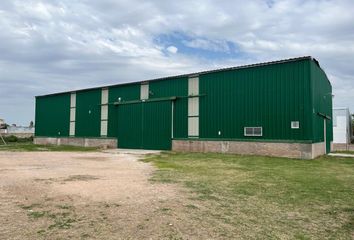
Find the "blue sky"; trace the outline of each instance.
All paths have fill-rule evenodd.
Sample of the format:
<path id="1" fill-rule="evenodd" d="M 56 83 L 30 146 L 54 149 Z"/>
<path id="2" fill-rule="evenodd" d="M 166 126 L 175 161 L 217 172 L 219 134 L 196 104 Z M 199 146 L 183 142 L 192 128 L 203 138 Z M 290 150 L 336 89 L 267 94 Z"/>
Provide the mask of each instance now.
<path id="1" fill-rule="evenodd" d="M 125 0 L 54 0 L 50 1 L 32 0 L 1 0 L 0 6 L 0 117 L 11 123 L 26 125 L 34 118 L 34 96 L 44 94 L 147 79 L 213 69 L 310 55 L 316 58 L 326 72 L 333 86 L 334 105 L 350 107 L 354 111 L 354 27 L 354 0 L 265 0 L 235 1 L 223 0 L 168 1 L 158 0 L 151 1 Z"/>
<path id="2" fill-rule="evenodd" d="M 188 35 L 181 32 L 172 32 L 174 33 L 162 34 L 155 37 L 154 42 L 158 45 L 165 47 L 165 54 L 173 54 L 177 53 L 182 54 L 188 56 L 197 57 L 203 59 L 212 59 L 215 61 L 221 61 L 227 59 L 231 59 L 236 58 L 241 59 L 245 57 L 246 53 L 241 52 L 241 50 L 236 43 L 229 41 L 221 39 L 209 39 L 205 37 L 201 37 Z"/>

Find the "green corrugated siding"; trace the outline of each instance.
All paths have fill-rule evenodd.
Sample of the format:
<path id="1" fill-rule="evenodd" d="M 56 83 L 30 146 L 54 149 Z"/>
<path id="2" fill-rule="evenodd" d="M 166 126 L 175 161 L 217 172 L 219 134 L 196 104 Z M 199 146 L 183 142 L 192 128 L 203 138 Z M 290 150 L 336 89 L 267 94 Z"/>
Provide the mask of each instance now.
<path id="1" fill-rule="evenodd" d="M 309 60 L 300 61 L 271 65 L 220 72 L 206 74 L 199 77 L 200 93 L 206 95 L 200 98 L 200 138 L 227 138 L 246 139 L 295 140 L 307 140 L 311 139 L 311 124 L 308 116 L 311 112 L 309 105 L 310 101 L 310 70 Z M 244 127 L 256 127 L 259 126 L 263 127 L 263 137 L 244 137 Z M 291 129 L 291 121 L 300 121 L 300 129 Z M 221 131 L 221 136 L 218 135 L 218 131 Z"/>
<path id="2" fill-rule="evenodd" d="M 55 137 L 60 136 L 69 136 L 70 106 L 70 92 L 65 94 L 42 97 L 36 97 L 35 124 L 35 136 Z"/>
<path id="3" fill-rule="evenodd" d="M 101 108 L 101 89 L 93 89 L 95 90 L 84 91 L 76 93 L 76 119 L 75 136 L 80 137 L 100 137 Z"/>
<path id="4" fill-rule="evenodd" d="M 149 85 L 149 89 L 152 94 L 149 98 L 158 98 L 176 96 L 188 96 L 188 79 L 189 78 L 185 77 L 178 78 L 165 80 L 150 82 Z M 174 138 L 188 138 L 188 121 L 187 117 L 188 113 L 188 98 L 178 98 L 174 103 Z"/>
<path id="5" fill-rule="evenodd" d="M 188 99 L 186 98 L 180 98 L 174 101 L 174 108 L 173 135 L 174 138 L 187 138 L 188 136 L 188 117 L 187 119 L 188 111 Z"/>
<path id="6" fill-rule="evenodd" d="M 161 101 L 159 102 L 150 102 L 127 104 L 117 106 L 118 110 L 118 130 L 119 134 L 118 141 L 118 147 L 123 148 L 133 148 L 152 149 L 167 150 L 171 149 L 171 101 Z"/>
<path id="7" fill-rule="evenodd" d="M 136 104 L 132 104 L 120 105 L 116 107 L 117 109 L 118 121 L 117 119 L 118 137 L 118 148 L 142 148 L 142 105 L 139 103 Z"/>
<path id="8" fill-rule="evenodd" d="M 171 150 L 171 119 L 172 115 L 171 105 L 171 101 L 162 101 L 160 102 L 148 102 L 142 104 L 143 112 L 142 118 L 143 128 L 143 137 L 142 148 L 145 149 Z"/>
<path id="9" fill-rule="evenodd" d="M 312 89 L 312 98 L 313 110 L 312 114 L 313 128 L 313 142 L 324 142 L 324 125 L 323 118 L 316 113 L 320 113 L 324 114 L 332 119 L 332 89 L 331 85 L 322 69 L 317 66 L 315 62 L 311 62 L 311 67 Z M 326 133 L 327 143 L 327 151 L 329 151 L 329 145 L 333 138 L 333 123 L 331 119 L 326 122 L 326 129 L 327 135 Z"/>
<path id="10" fill-rule="evenodd" d="M 323 142 L 323 120 L 316 113 L 320 112 L 332 117 L 332 109 L 331 86 L 326 77 L 325 73 L 310 59 L 303 60 L 246 68 L 215 72 L 204 73 L 199 76 L 200 108 L 200 139 L 217 140 L 256 140 L 282 142 L 296 141 L 301 142 Z M 171 149 L 171 101 L 137 103 L 117 106 L 112 104 L 120 97 L 122 101 L 140 100 L 140 83 L 109 87 L 108 137 L 117 137 L 119 146 L 133 148 L 162 149 Z M 36 136 L 59 136 L 69 136 L 70 92 L 52 96 L 38 97 L 36 101 Z M 175 96 L 179 97 L 174 102 L 174 138 L 187 138 L 188 124 L 188 90 L 188 77 L 178 77 L 149 82 L 150 99 Z M 100 137 L 101 89 L 95 89 L 77 92 L 76 125 L 76 136 L 95 137 Z M 263 126 L 263 137 L 244 137 L 244 127 L 256 127 Z M 332 128 L 332 120 L 327 122 L 327 139 L 332 141 L 333 137 Z M 291 121 L 300 121 L 300 129 L 291 129 Z M 222 131 L 220 136 L 217 131 Z"/>
<path id="11" fill-rule="evenodd" d="M 114 137 L 118 137 L 118 146 L 122 148 L 167 149 L 171 149 L 171 120 L 172 114 L 171 101 L 163 101 L 161 102 L 149 102 L 123 105 L 115 106 L 110 104 L 109 111 L 109 119 L 108 136 Z M 149 99 L 160 98 L 175 96 L 187 96 L 188 92 L 188 78 L 184 77 L 180 78 L 149 82 Z M 187 98 L 180 98 L 175 101 L 174 108 L 174 135 L 180 137 L 187 137 Z M 122 102 L 140 99 L 140 84 L 133 84 L 115 87 L 109 89 L 109 102 L 112 103 L 117 101 L 120 96 Z"/>
<path id="12" fill-rule="evenodd" d="M 118 101 L 119 96 L 120 97 L 122 102 L 123 101 L 127 101 L 136 100 L 140 99 L 140 84 L 132 84 L 128 85 L 124 85 L 120 86 L 112 87 L 109 88 L 109 103 L 112 103 L 109 105 L 108 114 L 108 136 L 111 137 L 118 137 L 119 133 L 118 128 L 118 112 L 117 108 L 113 103 Z"/>

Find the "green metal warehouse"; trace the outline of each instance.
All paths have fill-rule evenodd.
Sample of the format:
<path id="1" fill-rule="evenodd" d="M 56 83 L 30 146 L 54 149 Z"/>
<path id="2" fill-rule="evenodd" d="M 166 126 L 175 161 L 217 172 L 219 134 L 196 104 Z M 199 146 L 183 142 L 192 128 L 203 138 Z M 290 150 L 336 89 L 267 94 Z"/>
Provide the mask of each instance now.
<path id="1" fill-rule="evenodd" d="M 148 149 L 203 152 L 217 152 L 279 156 L 309 159 L 330 152 L 332 140 L 332 87 L 325 73 L 313 57 L 301 57 L 291 59 L 215 70 L 123 84 L 45 95 L 36 97 L 35 132 L 35 143 L 89 146 L 100 146 L 137 149 Z"/>

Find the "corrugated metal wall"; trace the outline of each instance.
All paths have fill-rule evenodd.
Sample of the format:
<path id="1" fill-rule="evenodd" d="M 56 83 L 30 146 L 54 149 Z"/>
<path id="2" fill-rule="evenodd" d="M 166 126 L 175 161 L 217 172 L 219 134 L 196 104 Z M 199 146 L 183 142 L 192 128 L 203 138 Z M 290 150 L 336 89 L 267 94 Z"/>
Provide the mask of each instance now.
<path id="1" fill-rule="evenodd" d="M 316 63 L 312 61 L 311 63 L 312 95 L 312 106 L 313 108 L 312 113 L 313 135 L 313 142 L 324 142 L 324 123 L 323 118 L 317 114 L 320 113 L 330 117 L 332 119 L 326 121 L 326 132 L 327 152 L 329 152 L 330 141 L 333 141 L 333 126 L 332 113 L 333 109 L 332 104 L 332 86 L 328 80 L 326 75 L 322 69 L 318 67 Z"/>
<path id="2" fill-rule="evenodd" d="M 176 96 L 181 96 L 185 98 L 178 98 L 174 103 L 174 134 L 173 134 L 175 138 L 188 138 L 188 117 L 187 119 L 188 111 L 188 99 L 184 97 L 188 95 L 188 77 L 180 77 L 182 78 L 177 78 L 165 80 L 157 81 L 153 81 L 149 83 L 149 87 L 151 94 L 149 99 L 158 98 Z"/>
<path id="3" fill-rule="evenodd" d="M 124 85 L 112 87 L 109 88 L 109 101 L 108 122 L 108 137 L 117 137 L 119 136 L 118 129 L 118 112 L 117 108 L 113 103 L 118 101 L 119 97 L 121 101 L 125 101 L 138 100 L 140 97 L 140 84 L 130 84 L 128 85 Z"/>
<path id="4" fill-rule="evenodd" d="M 117 121 L 119 137 L 118 147 L 123 148 L 130 148 L 153 149 L 167 150 L 171 149 L 171 101 L 158 101 L 154 102 L 146 102 L 127 104 L 122 104 L 117 106 L 118 112 L 118 123 Z"/>
<path id="5" fill-rule="evenodd" d="M 142 109 L 143 107 L 142 116 L 142 130 L 143 134 L 142 149 L 152 149 L 171 150 L 171 119 L 172 115 L 171 101 L 161 101 L 159 102 L 152 102 L 142 103 Z"/>
<path id="6" fill-rule="evenodd" d="M 319 142 L 323 140 L 323 124 L 315 112 L 320 111 L 332 116 L 332 108 L 331 87 L 323 71 L 311 59 L 304 59 L 296 61 L 223 71 L 210 72 L 199 75 L 199 139 L 231 140 Z M 114 106 L 113 102 L 140 100 L 141 83 L 134 83 L 109 87 L 108 128 L 108 137 L 118 137 L 119 144 L 153 149 L 169 149 L 172 123 L 171 118 L 172 105 L 171 101 L 161 102 L 149 102 Z M 70 93 L 54 95 L 36 98 L 36 136 L 57 136 L 59 131 L 61 136 L 69 136 Z M 188 77 L 177 77 L 148 82 L 148 96 L 150 100 L 167 97 L 178 96 L 174 102 L 173 123 L 173 136 L 177 139 L 188 139 Z M 101 88 L 91 90 L 77 91 L 75 136 L 100 137 L 101 99 Z M 263 135 L 259 137 L 244 137 L 244 127 L 263 127 Z M 327 139 L 332 139 L 332 122 L 328 121 Z M 299 121 L 300 126 L 297 130 L 291 127 L 291 121 Z"/>
<path id="7" fill-rule="evenodd" d="M 164 149 L 171 149 L 172 121 L 172 103 L 170 99 L 166 101 L 149 102 L 129 104 L 124 104 L 116 106 L 110 105 L 111 110 L 109 118 L 109 131 L 114 132 L 117 128 L 118 143 L 119 147 L 124 148 Z M 183 96 L 183 98 L 178 98 L 174 103 L 174 135 L 181 137 L 187 137 L 187 97 L 187 89 L 188 78 L 180 78 L 148 82 L 149 95 L 147 99 L 157 99 L 174 96 Z M 140 100 L 140 84 L 132 84 L 115 87 L 115 93 L 110 94 L 111 102 L 117 101 L 117 97 L 121 97 L 121 102 L 136 100 Z M 124 96 L 122 94 L 129 94 Z M 109 136 L 115 136 L 113 134 Z"/>
<path id="8" fill-rule="evenodd" d="M 100 137 L 101 108 L 101 89 L 95 89 L 93 90 L 85 91 L 81 91 L 76 93 L 76 115 L 75 132 L 75 136 L 82 137 Z"/>
<path id="9" fill-rule="evenodd" d="M 135 104 L 129 104 L 116 106 L 117 110 L 117 116 L 118 116 L 116 124 L 118 129 L 118 147 L 123 148 L 142 148 L 143 127 L 142 126 L 142 107 L 140 102 Z"/>
<path id="10" fill-rule="evenodd" d="M 277 140 L 311 140 L 311 127 L 309 116 L 311 113 L 308 107 L 310 100 L 310 89 L 309 60 L 300 61 L 228 71 L 211 73 L 200 76 L 200 94 L 205 94 L 205 96 L 200 98 L 200 138 L 233 139 L 245 139 L 252 140 L 256 139 Z M 263 137 L 244 137 L 244 127 L 263 127 Z M 300 129 L 291 129 L 291 121 L 300 121 Z"/>
<path id="11" fill-rule="evenodd" d="M 51 136 L 49 137 L 68 136 L 69 134 L 70 108 L 70 93 L 64 93 L 66 94 L 57 95 L 42 97 L 37 97 L 36 100 L 35 125 L 35 136 Z"/>

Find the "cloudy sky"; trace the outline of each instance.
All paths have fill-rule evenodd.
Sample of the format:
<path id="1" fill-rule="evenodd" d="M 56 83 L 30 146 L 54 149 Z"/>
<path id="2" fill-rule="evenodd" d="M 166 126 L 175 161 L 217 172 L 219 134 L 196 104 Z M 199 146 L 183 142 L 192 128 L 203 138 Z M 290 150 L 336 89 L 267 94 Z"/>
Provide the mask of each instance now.
<path id="1" fill-rule="evenodd" d="M 0 118 L 5 118 L 7 122 L 27 125 L 34 117 L 34 96 L 49 93 L 133 81 L 210 69 L 309 55 L 316 57 L 332 82 L 335 106 L 347 106 L 354 110 L 354 0 L 217 0 L 171 1 L 161 0 L 145 1 L 129 0 L 54 0 L 48 1 L 32 0 L 0 0 Z"/>

